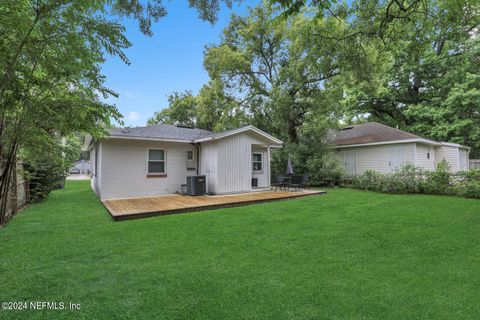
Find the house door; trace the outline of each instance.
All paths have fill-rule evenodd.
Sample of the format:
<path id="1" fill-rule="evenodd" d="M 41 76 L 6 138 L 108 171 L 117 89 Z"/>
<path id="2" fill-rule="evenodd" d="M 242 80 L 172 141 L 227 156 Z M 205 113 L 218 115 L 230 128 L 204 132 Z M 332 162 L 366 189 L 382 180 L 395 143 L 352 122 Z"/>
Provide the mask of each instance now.
<path id="1" fill-rule="evenodd" d="M 345 171 L 347 175 L 347 176 L 351 177 L 356 175 L 356 152 L 354 151 L 346 151 L 344 154 L 344 159 Z"/>
<path id="2" fill-rule="evenodd" d="M 388 149 L 389 161 L 389 171 L 392 172 L 398 172 L 404 164 L 404 151 L 403 147 L 391 147 Z"/>

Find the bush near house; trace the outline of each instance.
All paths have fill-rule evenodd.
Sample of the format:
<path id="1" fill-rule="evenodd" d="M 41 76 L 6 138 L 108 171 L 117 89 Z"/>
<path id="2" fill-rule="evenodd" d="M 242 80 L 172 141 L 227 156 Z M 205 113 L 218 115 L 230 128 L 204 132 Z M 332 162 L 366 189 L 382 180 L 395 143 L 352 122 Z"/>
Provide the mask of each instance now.
<path id="1" fill-rule="evenodd" d="M 410 164 L 405 166 L 398 172 L 390 174 L 382 174 L 375 171 L 369 170 L 354 179 L 353 187 L 358 189 L 381 192 L 402 194 L 411 193 L 454 195 L 470 198 L 475 198 L 480 199 L 480 170 L 476 169 L 456 174 L 450 173 L 448 164 L 444 161 L 437 165 L 436 171 L 425 171 Z"/>

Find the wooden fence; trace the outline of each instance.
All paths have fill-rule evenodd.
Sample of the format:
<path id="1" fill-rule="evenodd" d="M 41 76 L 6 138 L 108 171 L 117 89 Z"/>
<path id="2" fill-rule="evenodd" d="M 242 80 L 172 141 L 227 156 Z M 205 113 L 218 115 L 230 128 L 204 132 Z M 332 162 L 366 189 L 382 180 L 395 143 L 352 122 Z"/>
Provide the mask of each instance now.
<path id="1" fill-rule="evenodd" d="M 29 197 L 28 181 L 24 178 L 23 169 L 23 165 L 20 161 L 17 164 L 17 169 L 13 177 L 11 185 L 16 187 L 10 189 L 9 193 L 5 195 L 0 195 L 0 197 L 6 196 L 7 198 L 6 220 L 8 221 L 15 212 L 22 207 L 27 204 Z M 0 162 L 0 174 L 3 172 L 4 162 Z"/>
<path id="2" fill-rule="evenodd" d="M 470 159 L 469 162 L 469 168 L 472 169 L 480 169 L 480 159 Z"/>

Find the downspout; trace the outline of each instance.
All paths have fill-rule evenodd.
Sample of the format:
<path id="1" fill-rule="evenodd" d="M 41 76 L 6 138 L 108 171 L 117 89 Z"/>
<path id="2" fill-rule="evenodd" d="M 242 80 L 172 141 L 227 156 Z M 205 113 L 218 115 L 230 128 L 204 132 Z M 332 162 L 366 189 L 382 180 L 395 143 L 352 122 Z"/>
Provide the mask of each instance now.
<path id="1" fill-rule="evenodd" d="M 196 175 L 199 175 L 199 171 L 200 157 L 200 143 L 194 143 L 194 144 L 196 148 Z"/>

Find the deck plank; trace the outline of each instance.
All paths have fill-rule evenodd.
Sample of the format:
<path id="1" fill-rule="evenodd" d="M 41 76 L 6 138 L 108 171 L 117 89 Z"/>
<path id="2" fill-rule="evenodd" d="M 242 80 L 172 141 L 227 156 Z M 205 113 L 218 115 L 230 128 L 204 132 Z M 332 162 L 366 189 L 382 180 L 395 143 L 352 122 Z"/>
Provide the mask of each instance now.
<path id="1" fill-rule="evenodd" d="M 189 212 L 227 207 L 239 206 L 262 202 L 283 200 L 312 195 L 320 195 L 327 192 L 315 190 L 293 191 L 292 192 L 278 191 L 261 191 L 229 195 L 199 196 L 195 197 L 179 195 L 167 195 L 147 197 L 103 200 L 102 202 L 114 220 L 124 220 L 159 215 Z"/>

